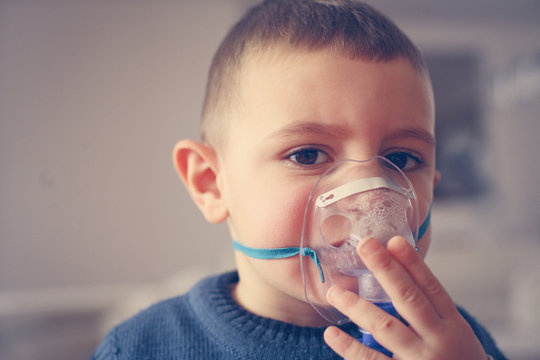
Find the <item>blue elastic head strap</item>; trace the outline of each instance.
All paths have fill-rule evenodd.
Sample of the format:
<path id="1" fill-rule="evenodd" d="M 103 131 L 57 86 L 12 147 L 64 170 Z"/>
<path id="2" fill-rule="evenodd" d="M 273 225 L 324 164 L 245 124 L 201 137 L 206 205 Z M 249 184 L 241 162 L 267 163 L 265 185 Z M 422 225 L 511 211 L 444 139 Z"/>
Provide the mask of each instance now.
<path id="1" fill-rule="evenodd" d="M 302 256 L 309 256 L 317 267 L 319 271 L 322 283 L 326 282 L 325 281 L 324 275 L 320 261 L 315 250 L 306 247 L 302 248 L 297 247 L 277 248 L 256 248 L 248 247 L 234 240 L 233 241 L 233 246 L 234 250 L 240 251 L 249 257 L 266 260 L 289 258 L 297 255 L 301 253 Z M 420 240 L 427 230 L 430 222 L 431 214 L 431 206 L 430 208 L 427 217 L 418 230 L 418 241 Z M 417 252 L 418 248 L 416 248 Z"/>
<path id="2" fill-rule="evenodd" d="M 299 247 L 277 248 L 264 249 L 248 247 L 234 240 L 233 241 L 233 249 L 240 251 L 250 257 L 260 259 L 281 259 L 291 257 L 298 255 L 301 251 Z M 308 256 L 312 259 L 319 270 L 322 282 L 324 283 L 324 276 L 320 262 L 316 253 L 313 249 L 309 248 L 303 248 L 301 256 Z"/>
<path id="3" fill-rule="evenodd" d="M 418 231 L 417 241 L 419 241 L 423 236 L 427 230 L 429 226 L 430 222 L 432 206 L 430 204 L 430 207 L 426 218 L 419 228 Z M 416 247 L 415 248 L 418 252 L 418 248 Z"/>

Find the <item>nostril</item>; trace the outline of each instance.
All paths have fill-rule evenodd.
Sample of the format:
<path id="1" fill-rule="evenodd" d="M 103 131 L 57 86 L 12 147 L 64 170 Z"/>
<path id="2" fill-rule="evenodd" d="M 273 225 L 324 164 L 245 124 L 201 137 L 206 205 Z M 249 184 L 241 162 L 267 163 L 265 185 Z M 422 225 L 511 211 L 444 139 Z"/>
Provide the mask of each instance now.
<path id="1" fill-rule="evenodd" d="M 338 241 L 334 243 L 329 244 L 337 248 L 341 247 L 345 242 L 347 240 L 345 239 Z"/>

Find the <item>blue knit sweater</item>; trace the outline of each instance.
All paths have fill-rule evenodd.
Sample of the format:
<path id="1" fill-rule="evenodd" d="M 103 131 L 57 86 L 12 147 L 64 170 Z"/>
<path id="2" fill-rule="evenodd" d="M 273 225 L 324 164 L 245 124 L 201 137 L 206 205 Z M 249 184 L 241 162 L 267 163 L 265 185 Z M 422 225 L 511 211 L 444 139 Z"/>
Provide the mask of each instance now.
<path id="1" fill-rule="evenodd" d="M 128 359 L 132 360 L 167 359 L 221 359 L 255 359 L 259 360 L 272 359 L 341 359 L 325 343 L 322 336 L 324 328 L 301 327 L 258 316 L 248 312 L 236 303 L 231 294 L 231 286 L 239 280 L 236 271 L 204 279 L 185 295 L 160 302 L 119 325 L 108 334 L 92 356 L 92 360 L 113 360 Z M 471 325 L 487 352 L 496 359 L 504 359 L 488 332 L 466 313 L 461 312 Z M 356 337 L 360 336 L 353 324 L 347 324 L 344 329 Z"/>

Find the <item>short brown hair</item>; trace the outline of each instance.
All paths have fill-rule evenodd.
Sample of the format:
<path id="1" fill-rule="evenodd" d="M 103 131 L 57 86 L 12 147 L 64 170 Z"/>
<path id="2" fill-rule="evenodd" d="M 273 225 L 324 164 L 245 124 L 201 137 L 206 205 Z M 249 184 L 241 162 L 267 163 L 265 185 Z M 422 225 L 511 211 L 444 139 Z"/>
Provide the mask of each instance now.
<path id="1" fill-rule="evenodd" d="M 399 57 L 406 58 L 417 71 L 424 72 L 426 67 L 420 52 L 405 34 L 388 18 L 368 5 L 355 0 L 267 0 L 248 11 L 240 21 L 234 25 L 222 42 L 215 55 L 210 68 L 202 116 L 202 137 L 204 141 L 215 146 L 220 142 L 227 126 L 227 118 L 238 81 L 238 75 L 247 53 L 253 51 L 261 53 L 272 47 L 288 46 L 292 49 L 311 51 L 328 48 L 351 57 L 376 61 L 389 61 Z"/>

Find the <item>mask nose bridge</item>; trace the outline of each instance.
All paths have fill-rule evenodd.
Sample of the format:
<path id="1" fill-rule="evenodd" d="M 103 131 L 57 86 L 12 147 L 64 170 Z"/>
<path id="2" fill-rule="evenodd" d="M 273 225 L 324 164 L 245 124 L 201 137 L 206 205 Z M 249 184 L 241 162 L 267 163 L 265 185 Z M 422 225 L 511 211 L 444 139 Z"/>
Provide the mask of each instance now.
<path id="1" fill-rule="evenodd" d="M 359 162 L 354 164 L 350 175 L 357 179 L 360 178 L 383 177 L 385 177 L 385 172 L 383 168 L 381 163 L 375 159 L 372 159 L 367 162 Z"/>
<path id="2" fill-rule="evenodd" d="M 335 169 L 336 173 L 334 176 L 341 178 L 344 183 L 347 179 L 352 180 L 363 178 L 378 177 L 385 177 L 388 171 L 385 167 L 384 161 L 389 161 L 379 156 L 375 156 L 366 160 L 356 160 L 350 159 L 342 161 L 346 166 Z M 386 167 L 390 166 L 388 163 Z"/>
<path id="3" fill-rule="evenodd" d="M 393 173 L 394 165 L 385 158 L 378 156 L 372 158 L 364 161 L 360 161 L 347 159 L 340 162 L 330 171 L 323 175 L 325 182 L 323 187 L 326 191 L 319 194 L 316 199 L 316 207 L 324 207 L 330 205 L 356 194 L 370 190 L 381 188 L 388 188 L 396 191 L 402 193 L 406 190 L 399 181 L 396 182 L 396 174 Z"/>

